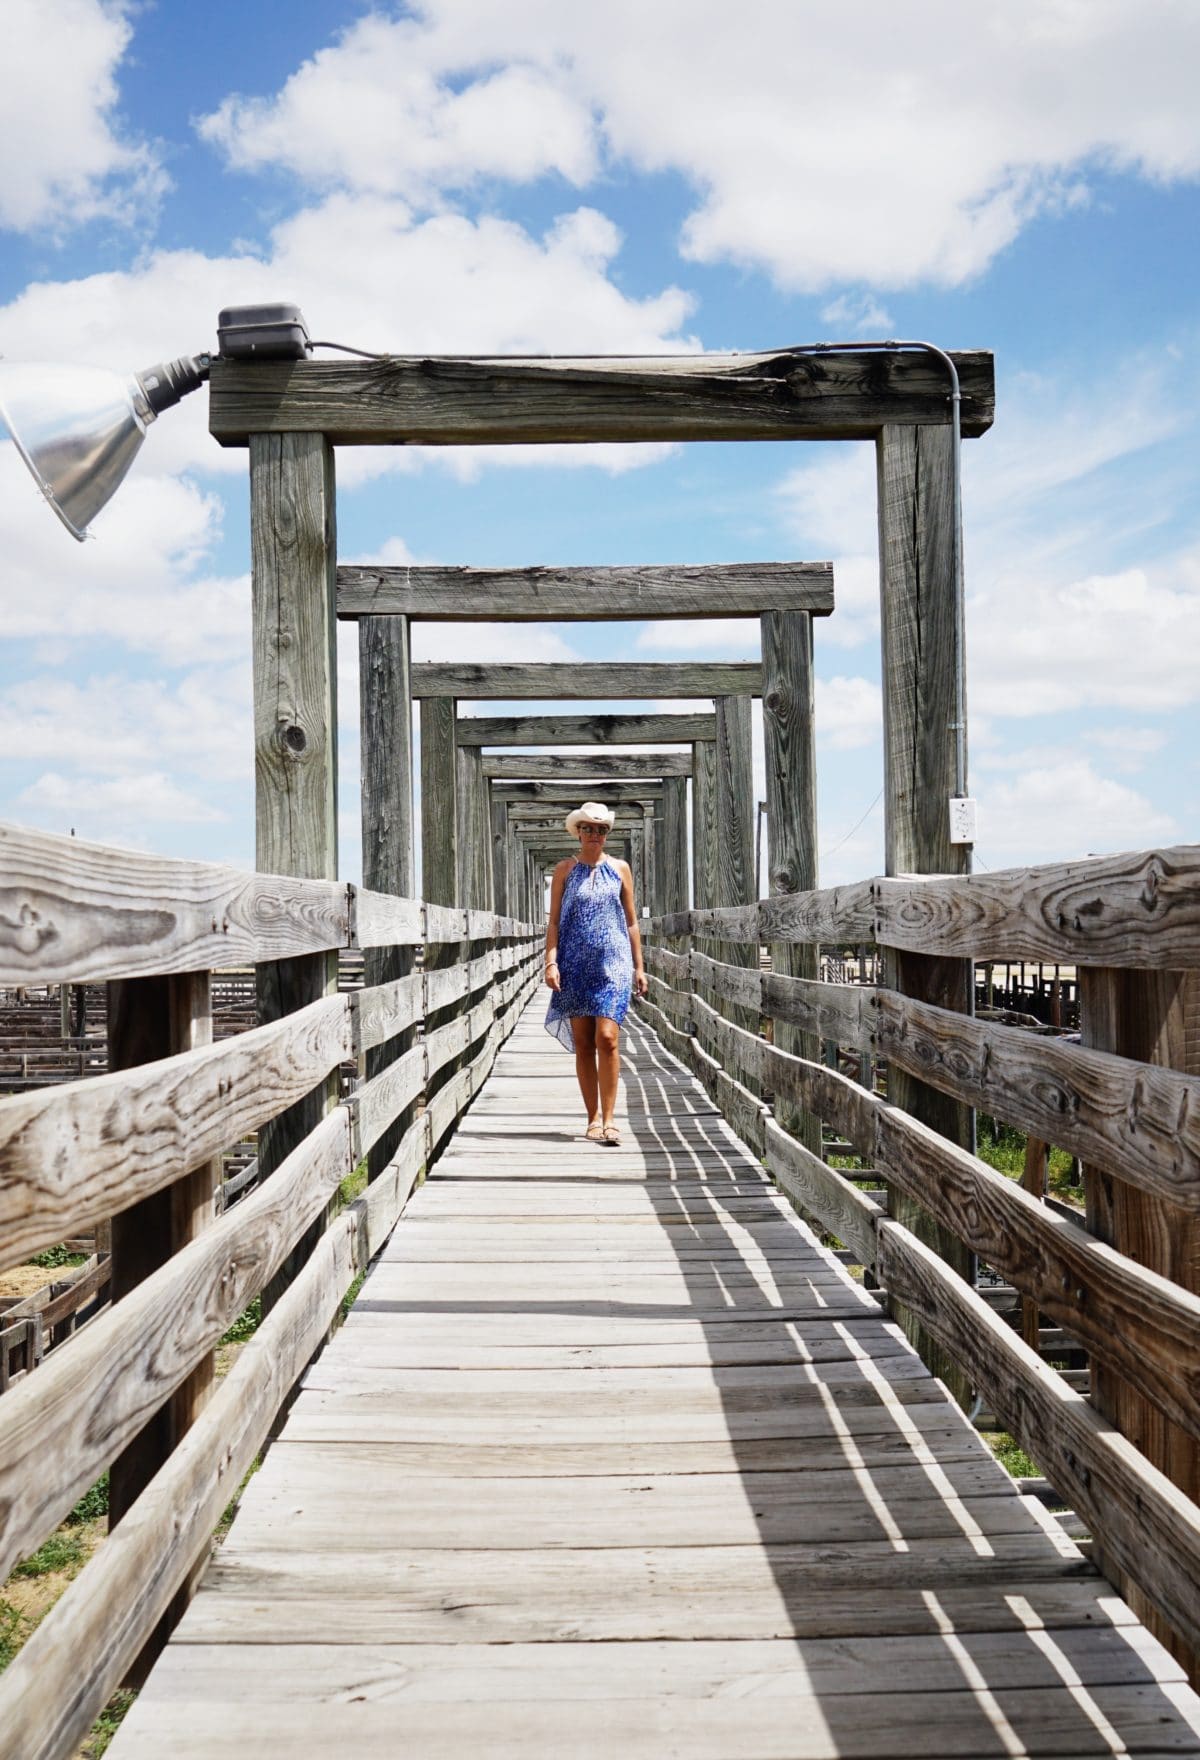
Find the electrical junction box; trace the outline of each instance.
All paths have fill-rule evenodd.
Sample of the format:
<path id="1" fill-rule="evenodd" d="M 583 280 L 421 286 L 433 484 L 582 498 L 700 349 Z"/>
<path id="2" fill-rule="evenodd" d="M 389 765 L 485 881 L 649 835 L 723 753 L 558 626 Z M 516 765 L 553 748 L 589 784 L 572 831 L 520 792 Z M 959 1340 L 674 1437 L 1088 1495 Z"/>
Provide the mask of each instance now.
<path id="1" fill-rule="evenodd" d="M 307 327 L 299 306 L 289 303 L 270 303 L 223 308 L 218 315 L 218 335 L 221 358 L 228 360 L 272 359 L 305 360 L 312 352 Z"/>
<path id="2" fill-rule="evenodd" d="M 958 845 L 974 844 L 977 836 L 977 802 L 973 797 L 953 796 L 949 800 L 950 843 Z"/>

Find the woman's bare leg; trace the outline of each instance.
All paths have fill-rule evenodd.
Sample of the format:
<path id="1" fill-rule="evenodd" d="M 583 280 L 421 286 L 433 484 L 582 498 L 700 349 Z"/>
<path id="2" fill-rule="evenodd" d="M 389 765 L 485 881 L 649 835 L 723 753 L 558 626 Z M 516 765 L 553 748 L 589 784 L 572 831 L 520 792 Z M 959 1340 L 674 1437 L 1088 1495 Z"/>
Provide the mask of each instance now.
<path id="1" fill-rule="evenodd" d="M 615 1021 L 602 1017 L 594 1022 L 598 1070 L 598 1081 L 603 1125 L 611 1124 L 616 1105 L 619 1079 L 619 1027 Z"/>
<path id="2" fill-rule="evenodd" d="M 570 1022 L 575 1049 L 575 1058 L 577 1079 L 586 1110 L 589 1125 L 600 1117 L 600 1105 L 597 1067 L 596 1020 L 592 1017 L 571 1017 Z"/>

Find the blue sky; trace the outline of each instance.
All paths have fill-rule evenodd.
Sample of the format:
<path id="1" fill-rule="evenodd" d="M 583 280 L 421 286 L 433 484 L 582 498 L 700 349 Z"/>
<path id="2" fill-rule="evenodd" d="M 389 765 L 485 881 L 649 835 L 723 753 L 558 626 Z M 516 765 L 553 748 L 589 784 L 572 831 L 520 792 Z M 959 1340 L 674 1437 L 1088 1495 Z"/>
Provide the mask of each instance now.
<path id="1" fill-rule="evenodd" d="M 964 449 L 972 792 L 980 799 L 979 863 L 992 868 L 1197 837 L 1200 533 L 1196 494 L 1200 251 L 1200 10 L 1189 0 L 1015 0 L 990 12 L 944 0 L 742 0 L 438 0 L 402 6 L 9 0 L 0 128 L 0 354 L 134 367 L 213 345 L 219 306 L 263 297 L 298 300 L 314 333 L 377 350 L 471 352 L 751 349 L 844 336 L 907 336 L 996 352 L 997 425 Z M 90 837 L 251 865 L 253 854 L 246 458 L 209 442 L 200 395 L 153 428 L 134 474 L 82 548 L 71 543 L 0 445 L 0 817 Z M 869 446 L 745 446 L 344 453 L 338 457 L 341 557 L 500 564 L 832 558 L 840 609 L 816 631 L 822 880 L 832 884 L 882 867 L 881 755 L 873 455 Z M 743 658 L 758 654 L 755 624 L 422 628 L 418 658 Z M 352 639 L 342 653 L 342 870 L 357 872 L 357 693 Z"/>

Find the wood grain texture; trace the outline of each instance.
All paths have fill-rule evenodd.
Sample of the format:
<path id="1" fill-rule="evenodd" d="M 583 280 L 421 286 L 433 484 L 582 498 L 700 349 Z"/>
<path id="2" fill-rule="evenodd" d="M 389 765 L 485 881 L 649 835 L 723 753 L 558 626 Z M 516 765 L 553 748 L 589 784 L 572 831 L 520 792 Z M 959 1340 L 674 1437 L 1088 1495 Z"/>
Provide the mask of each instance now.
<path id="1" fill-rule="evenodd" d="M 713 937 L 730 944 L 757 944 L 759 940 L 759 906 L 751 902 L 746 904 L 724 905 L 708 909 L 697 909 L 689 913 L 692 933 Z"/>
<path id="2" fill-rule="evenodd" d="M 756 964 L 753 968 L 732 965 L 726 962 L 714 960 L 696 951 L 692 956 L 692 975 L 706 991 L 720 999 L 737 1004 L 756 1014 L 762 1014 L 763 978 Z"/>
<path id="3" fill-rule="evenodd" d="M 256 865 L 261 872 L 325 879 L 336 878 L 336 625 L 334 605 L 335 531 L 333 453 L 320 434 L 256 434 L 251 441 L 251 562 L 253 625 L 256 792 Z"/>
<path id="4" fill-rule="evenodd" d="M 875 1049 L 892 1062 L 1044 1141 L 1058 1145 L 1139 1190 L 1152 1193 L 1195 1214 L 1200 1213 L 1200 1077 L 994 1023 L 976 1020 L 882 990 L 866 992 Z"/>
<path id="5" fill-rule="evenodd" d="M 1095 1361 L 1137 1385 L 1148 1400 L 1192 1435 L 1200 1435 L 1200 1298 L 1094 1238 L 1080 1225 L 1054 1212 L 983 1162 L 895 1108 L 877 1102 L 875 1164 L 893 1184 L 937 1219 L 939 1224 L 1010 1281 L 1086 1347 Z"/>
<path id="6" fill-rule="evenodd" d="M 487 359 L 390 356 L 378 361 L 213 362 L 209 399 L 210 430 L 223 445 L 240 445 L 257 433 L 319 433 L 335 444 L 507 444 L 666 440 L 872 439 L 883 423 L 948 423 L 946 370 L 926 355 L 873 353 L 827 356 L 789 349 L 768 353 L 685 355 L 675 357 Z M 962 433 L 974 435 L 989 427 L 994 413 L 994 369 L 990 353 L 962 350 L 953 355 L 963 393 Z"/>
<path id="7" fill-rule="evenodd" d="M 485 753 L 483 764 L 485 777 L 495 780 L 582 780 L 685 778 L 691 775 L 692 763 L 690 753 L 664 752 L 654 755 L 643 755 L 625 752 L 592 756 L 554 752 L 521 754 Z"/>
<path id="8" fill-rule="evenodd" d="M 339 616 L 364 618 L 390 614 L 441 621 L 588 621 L 755 616 L 766 609 L 826 615 L 833 610 L 833 566 L 825 561 L 685 565 L 500 569 L 403 565 L 341 566 L 337 572 Z"/>
<path id="9" fill-rule="evenodd" d="M 367 950 L 406 949 L 419 945 L 424 936 L 423 902 L 416 898 L 391 896 L 385 892 L 351 887 L 352 922 L 348 940 L 350 946 Z M 372 982 L 384 982 L 387 974 L 380 962 L 373 958 L 364 963 Z M 397 971 L 392 976 L 403 975 Z"/>
<path id="10" fill-rule="evenodd" d="M 815 1062 L 816 1039 L 832 1040 L 840 1045 L 861 1049 L 870 1045 L 873 1019 L 868 1003 L 879 993 L 860 986 L 828 983 L 813 979 L 790 977 L 773 971 L 763 974 L 761 996 L 763 1012 L 779 1022 L 790 1023 L 801 1029 L 810 1048 L 795 1051 Z M 777 1034 L 775 1042 L 781 1050 L 790 1050 L 789 1044 Z"/>
<path id="11" fill-rule="evenodd" d="M 961 613 L 954 557 L 954 455 L 949 429 L 885 425 L 876 439 L 883 683 L 885 860 L 887 874 L 966 874 L 970 864 L 969 847 L 950 843 L 948 801 L 957 788 L 955 724 L 959 713 L 955 685 Z M 901 993 L 966 1013 L 971 1011 L 974 977 L 967 961 L 949 959 L 950 948 L 891 956 L 886 981 Z M 964 1105 L 899 1069 L 890 1078 L 890 1095 L 895 1103 L 958 1145 L 971 1142 L 971 1119 Z M 965 1276 L 971 1275 L 970 1254 L 955 1238 L 898 1191 L 891 1202 L 892 1214 L 915 1230 Z M 936 1373 L 955 1377 L 955 1372 L 932 1345 L 926 1350 L 918 1332 L 913 1337 Z M 960 1377 L 951 1382 L 961 1398 L 968 1392 Z"/>
<path id="12" fill-rule="evenodd" d="M 414 969 L 413 946 L 424 930 L 420 902 L 414 899 L 415 875 L 410 631 L 406 617 L 386 616 L 363 621 L 359 633 L 360 747 L 363 890 L 354 896 L 355 938 L 365 950 L 364 981 L 368 987 L 403 984 Z M 410 1022 L 374 1037 L 364 1045 L 366 1079 L 374 1078 L 411 1047 L 416 1031 Z M 402 1111 L 371 1149 L 368 1159 L 368 1178 L 377 1178 L 391 1162 L 410 1117 Z"/>
<path id="13" fill-rule="evenodd" d="M 761 619 L 763 670 L 763 725 L 768 847 L 768 892 L 773 896 L 815 891 L 818 881 L 813 631 L 811 618 L 800 611 L 766 610 Z M 772 973 L 800 979 L 816 980 L 819 970 L 819 947 L 781 939 L 771 944 Z M 803 1115 L 785 1103 L 777 1106 L 778 1121 L 816 1153 L 821 1148 L 820 1122 L 812 1115 Z M 781 1049 L 811 1058 L 817 1054 L 817 1040 L 785 1016 L 776 1015 L 775 1040 Z"/>
<path id="14" fill-rule="evenodd" d="M 348 888 L 333 881 L 250 874 L 224 865 L 192 862 L 128 851 L 0 824 L 0 983 L 9 985 L 99 981 L 238 965 L 347 945 L 349 932 Z"/>
<path id="15" fill-rule="evenodd" d="M 780 1189 L 798 1204 L 804 1214 L 816 1217 L 820 1224 L 857 1255 L 857 1263 L 873 1269 L 876 1262 L 876 1228 L 887 1212 L 772 1119 L 765 1123 L 765 1156 L 767 1165 Z"/>
<path id="16" fill-rule="evenodd" d="M 1200 1509 L 1080 1395 L 1072 1391 L 979 1297 L 906 1230 L 884 1220 L 877 1225 L 881 1275 L 983 1389 L 1020 1443 L 1030 1449 L 1050 1480 L 1101 1539 L 1105 1550 L 1194 1647 L 1200 1642 L 1200 1607 L 1194 1590 L 1200 1569 Z"/>
<path id="17" fill-rule="evenodd" d="M 890 946 L 984 960 L 993 958 L 1046 960 L 1063 963 L 1158 970 L 1189 969 L 1200 965 L 1200 846 L 1179 847 L 956 878 L 892 879 L 877 882 L 876 934 Z"/>
<path id="18" fill-rule="evenodd" d="M 136 1067 L 0 1100 L 0 1242 L 0 1263 L 11 1264 L 161 1190 L 249 1134 L 305 1093 L 352 1053 L 351 1006 L 347 997 L 333 996 L 278 1021 L 227 1040 Z"/>
<path id="19" fill-rule="evenodd" d="M 541 715 L 518 717 L 461 717 L 456 734 L 460 744 L 500 747 L 529 746 L 537 747 L 677 744 L 715 740 L 716 728 L 714 713 L 647 714 Z M 597 756 L 597 763 L 615 761 L 619 755 Z"/>
<path id="20" fill-rule="evenodd" d="M 578 700 L 587 697 L 597 700 L 708 697 L 737 693 L 749 697 L 761 694 L 761 666 L 752 662 L 590 662 L 474 663 L 426 662 L 412 667 L 412 689 L 415 699 L 445 697 L 468 700 Z"/>
<path id="21" fill-rule="evenodd" d="M 686 777 L 679 775 L 664 782 L 663 805 L 663 909 L 667 915 L 687 911 L 689 904 L 689 875 Z"/>
<path id="22" fill-rule="evenodd" d="M 424 1013 L 426 974 L 412 971 L 406 976 L 364 989 L 351 997 L 355 1055 L 392 1039 L 417 1023 Z M 449 973 L 429 974 L 429 978 L 453 975 Z"/>
<path id="23" fill-rule="evenodd" d="M 836 887 L 793 894 L 777 894 L 759 902 L 761 939 L 768 942 L 841 943 L 873 943 L 875 927 L 875 881 L 865 881 Z"/>
<path id="24" fill-rule="evenodd" d="M 456 748 L 458 772 L 459 854 L 462 898 L 470 910 L 491 911 L 495 903 L 491 856 L 491 825 L 487 783 L 482 774 L 482 753 L 480 748 L 460 746 Z"/>
<path id="25" fill-rule="evenodd" d="M 491 799 L 505 803 L 552 803 L 566 808 L 581 805 L 581 791 L 572 781 L 532 780 L 516 781 L 498 781 L 490 779 Z M 645 802 L 661 802 L 664 798 L 663 782 L 615 777 L 605 781 L 604 805 L 640 805 Z M 485 777 L 487 760 L 483 760 Z"/>
<path id="26" fill-rule="evenodd" d="M 0 1435 L 0 1572 L 6 1575 L 18 1558 L 35 1547 L 212 1347 L 270 1277 L 351 1168 L 349 1118 L 344 1108 L 328 1116 L 268 1181 L 70 1341 L 69 1347 L 51 1356 L 36 1373 L 5 1394 L 5 1424 Z"/>
<path id="27" fill-rule="evenodd" d="M 0 1720 L 14 1749 L 31 1760 L 54 1760 L 81 1741 L 198 1558 L 206 1557 L 212 1532 L 257 1453 L 284 1398 L 323 1337 L 348 1286 L 392 1228 L 411 1187 L 413 1134 L 401 1147 L 398 1158 L 363 1198 L 332 1225 L 295 1281 L 241 1352 L 194 1428 L 124 1518 L 122 1544 L 98 1551 L 0 1683 Z"/>
<path id="28" fill-rule="evenodd" d="M 1079 973 L 1081 1031 L 1084 1044 L 1144 1058 L 1165 1076 L 1168 1068 L 1200 1074 L 1200 973 L 1085 968 Z M 1173 1198 L 1131 1183 L 1106 1157 L 1103 1165 L 1084 1162 L 1083 1175 L 1088 1226 L 1110 1245 L 1196 1295 L 1200 1290 L 1200 1226 L 1194 1206 L 1186 1210 Z M 1200 1447 L 1194 1427 L 1182 1427 L 1163 1411 L 1140 1377 L 1120 1376 L 1105 1365 L 1094 1367 L 1090 1392 L 1098 1408 L 1192 1499 L 1200 1498 Z M 1132 1590 L 1134 1604 L 1195 1678 L 1200 1671 L 1200 1655 L 1194 1639 L 1156 1619 Z M 1126 1573 L 1114 1568 L 1119 1582 L 1127 1584 Z"/>
<path id="29" fill-rule="evenodd" d="M 321 435 L 255 434 L 250 441 L 251 582 L 254 676 L 256 865 L 260 871 L 332 880 L 337 874 L 337 671 L 335 599 L 336 529 L 333 450 Z M 257 968 L 259 1020 L 270 1021 L 337 991 L 337 957 L 321 953 Z M 332 1076 L 263 1126 L 259 1142 L 260 1171 L 269 1177 L 337 1103 L 337 1080 Z M 284 1281 L 312 1248 L 313 1235 L 300 1240 L 280 1271 Z M 278 1297 L 279 1283 L 264 1290 L 265 1308 Z"/>
<path id="30" fill-rule="evenodd" d="M 456 739 L 456 703 L 451 699 L 437 698 L 423 701 L 420 708 L 422 861 L 423 865 L 422 894 L 427 903 L 452 906 L 467 904 L 460 891 L 458 789 Z"/>

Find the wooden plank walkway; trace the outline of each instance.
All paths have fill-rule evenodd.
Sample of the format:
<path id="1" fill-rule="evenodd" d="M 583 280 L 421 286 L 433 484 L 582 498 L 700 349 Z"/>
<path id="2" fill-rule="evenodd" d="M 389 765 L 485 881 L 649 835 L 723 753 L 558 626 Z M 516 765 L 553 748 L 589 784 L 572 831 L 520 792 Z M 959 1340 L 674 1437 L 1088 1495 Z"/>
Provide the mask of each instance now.
<path id="1" fill-rule="evenodd" d="M 688 1758 L 1162 1754 L 1200 1753 L 1200 1705 L 1174 1664 L 1037 1505 L 1024 1499 L 876 1304 L 796 1220 L 688 1074 L 637 1024 L 627 1026 L 621 1150 L 583 1143 L 571 1061 L 543 1034 L 536 998 L 430 1181 L 414 1198 L 343 1329 L 315 1366 L 185 1618 L 109 1752 L 114 1760 L 423 1756 Z"/>

